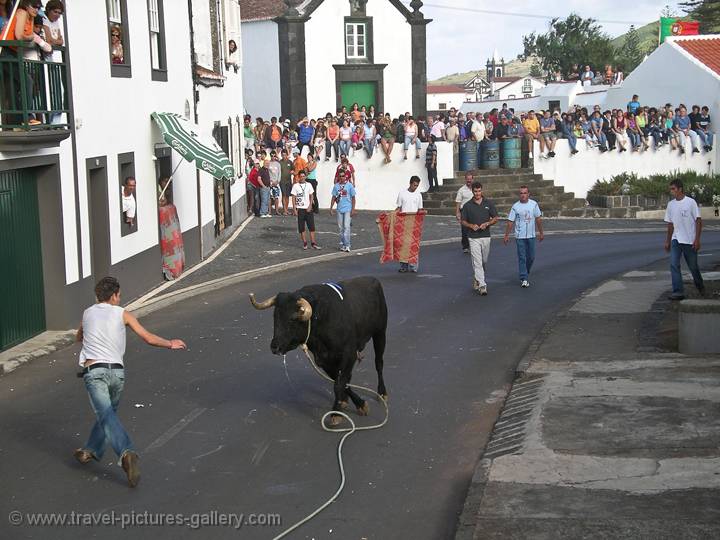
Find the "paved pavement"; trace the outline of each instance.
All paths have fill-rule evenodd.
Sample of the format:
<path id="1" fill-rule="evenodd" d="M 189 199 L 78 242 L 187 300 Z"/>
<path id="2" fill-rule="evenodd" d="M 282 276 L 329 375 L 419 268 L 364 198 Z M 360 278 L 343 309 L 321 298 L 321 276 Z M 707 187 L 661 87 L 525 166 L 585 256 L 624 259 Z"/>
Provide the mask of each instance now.
<path id="1" fill-rule="evenodd" d="M 238 238 L 227 247 L 220 257 L 163 291 L 167 293 L 179 288 L 189 287 L 234 274 L 272 265 L 321 256 L 327 257 L 328 253 L 336 253 L 339 241 L 336 219 L 326 209 L 316 216 L 317 239 L 323 250 L 319 252 L 313 250 L 303 251 L 296 226 L 296 218 L 275 216 L 269 219 L 252 219 Z M 545 229 L 552 233 L 603 231 L 617 232 L 661 230 L 666 226 L 659 220 L 634 220 L 546 219 Z M 382 242 L 376 221 L 379 212 L 359 212 L 353 219 L 352 249 L 359 250 L 380 246 Z M 426 216 L 423 241 L 434 241 L 459 239 L 460 233 L 458 224 L 453 216 Z M 500 227 L 495 227 L 497 233 L 501 232 Z"/>
<path id="2" fill-rule="evenodd" d="M 677 305 L 666 299 L 669 273 L 663 263 L 637 271 L 627 272 L 588 291 L 565 312 L 556 317 L 528 352 L 528 369 L 514 384 L 473 478 L 456 539 L 514 539 L 553 540 L 587 538 L 622 539 L 705 539 L 720 538 L 720 356 L 684 356 L 677 353 Z M 708 294 L 720 299 L 720 272 L 707 281 Z M 705 252 L 704 267 L 711 268 L 720 261 L 720 253 Z M 686 293 L 694 294 L 693 285 L 687 285 Z"/>
<path id="3" fill-rule="evenodd" d="M 548 238 L 539 249 L 533 289 L 521 289 L 516 281 L 514 249 L 495 243 L 489 269 L 490 296 L 482 298 L 471 292 L 469 261 L 454 244 L 423 248 L 420 275 L 399 275 L 395 265 L 378 266 L 376 254 L 359 256 L 273 273 L 186 300 L 143 317 L 144 325 L 162 335 L 184 337 L 190 346 L 186 353 L 147 348 L 131 335 L 127 350 L 128 378 L 120 415 L 141 453 L 143 477 L 140 487 L 131 491 L 109 453 L 100 463 L 82 467 L 73 460 L 70 452 L 84 441 L 93 418 L 81 382 L 74 377 L 78 346 L 46 356 L 0 378 L 0 473 L 5 494 L 0 500 L 0 517 L 12 511 L 28 512 L 143 513 L 277 513 L 286 527 L 312 510 L 336 490 L 335 436 L 322 432 L 317 421 L 332 402 L 330 390 L 298 353 L 289 353 L 286 363 L 269 353 L 272 314 L 253 310 L 246 299 L 249 291 L 265 296 L 311 283 L 370 274 L 382 280 L 390 307 L 389 336 L 385 373 L 390 395 L 390 423 L 381 430 L 353 435 L 344 448 L 349 483 L 336 503 L 291 538 L 439 539 L 452 537 L 478 459 L 478 449 L 484 447 L 519 360 L 547 320 L 582 291 L 625 270 L 641 267 L 662 257 L 662 232 L 612 236 L 592 234 Z M 128 532 L 116 527 L 14 527 L 0 520 L 0 538 L 125 538 Z M 283 527 L 244 527 L 241 536 L 225 527 L 204 527 L 201 533 L 182 527 L 132 527 L 135 538 L 269 538 Z M 371 354 L 356 369 L 353 382 L 376 386 Z M 720 250 L 720 237 L 711 231 L 705 238 L 706 248 Z M 380 406 L 371 402 L 371 422 L 379 417 Z"/>

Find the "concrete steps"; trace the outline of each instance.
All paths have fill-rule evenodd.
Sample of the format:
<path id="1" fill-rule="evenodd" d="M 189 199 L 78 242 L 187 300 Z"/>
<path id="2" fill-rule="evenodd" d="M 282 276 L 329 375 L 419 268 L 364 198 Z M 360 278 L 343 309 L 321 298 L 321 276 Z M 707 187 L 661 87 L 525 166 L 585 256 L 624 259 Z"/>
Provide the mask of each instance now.
<path id="1" fill-rule="evenodd" d="M 513 169 L 477 170 L 471 171 L 475 180 L 482 182 L 484 194 L 494 202 L 500 215 L 506 216 L 514 202 L 518 200 L 517 192 L 522 185 L 528 186 L 531 198 L 537 201 L 546 217 L 627 217 L 634 212 L 623 209 L 610 209 L 586 207 L 586 200 L 576 198 L 573 193 L 566 192 L 562 186 L 556 186 L 552 180 L 546 180 L 539 174 L 535 174 L 532 169 L 525 168 L 521 169 Z M 424 206 L 430 215 L 455 215 L 455 198 L 457 191 L 465 182 L 465 172 L 459 170 L 452 178 L 444 179 L 442 186 L 424 194 Z"/>

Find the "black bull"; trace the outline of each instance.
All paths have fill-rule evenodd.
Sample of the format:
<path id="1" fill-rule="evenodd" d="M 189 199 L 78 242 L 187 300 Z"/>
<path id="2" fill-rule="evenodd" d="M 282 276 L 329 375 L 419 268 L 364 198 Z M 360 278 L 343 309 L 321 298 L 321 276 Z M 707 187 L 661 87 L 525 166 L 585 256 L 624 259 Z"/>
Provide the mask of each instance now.
<path id="1" fill-rule="evenodd" d="M 373 340 L 376 368 L 378 376 L 378 393 L 386 399 L 387 393 L 383 378 L 383 357 L 386 341 L 387 317 L 387 306 L 382 286 L 378 280 L 372 277 L 361 277 L 333 284 L 309 285 L 291 293 L 281 293 L 263 302 L 256 302 L 253 293 L 249 296 L 256 309 L 274 308 L 274 333 L 271 345 L 272 353 L 284 355 L 289 351 L 305 344 L 313 354 L 316 362 L 334 381 L 334 397 L 333 410 L 338 411 L 347 404 L 348 395 L 362 415 L 367 414 L 368 408 L 364 400 L 349 387 L 353 367 L 369 340 Z"/>

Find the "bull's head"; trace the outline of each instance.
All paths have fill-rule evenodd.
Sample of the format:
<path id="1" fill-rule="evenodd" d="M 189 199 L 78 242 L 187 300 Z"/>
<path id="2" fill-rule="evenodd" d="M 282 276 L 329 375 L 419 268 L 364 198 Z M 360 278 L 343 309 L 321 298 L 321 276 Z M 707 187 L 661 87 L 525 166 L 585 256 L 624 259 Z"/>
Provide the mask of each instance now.
<path id="1" fill-rule="evenodd" d="M 274 334 L 270 346 L 273 354 L 285 354 L 290 351 L 305 343 L 308 336 L 309 322 L 312 316 L 312 306 L 307 300 L 296 293 L 280 293 L 262 302 L 257 302 L 252 292 L 249 296 L 252 304 L 258 311 L 274 307 Z"/>

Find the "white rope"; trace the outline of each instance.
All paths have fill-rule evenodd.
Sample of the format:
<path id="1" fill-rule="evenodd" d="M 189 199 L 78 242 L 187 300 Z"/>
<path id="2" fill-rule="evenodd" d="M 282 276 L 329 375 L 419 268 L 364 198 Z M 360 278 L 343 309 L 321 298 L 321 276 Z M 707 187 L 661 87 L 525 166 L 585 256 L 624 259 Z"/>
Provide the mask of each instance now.
<path id="1" fill-rule="evenodd" d="M 272 540 L 278 540 L 284 537 L 304 524 L 310 521 L 331 504 L 334 502 L 344 489 L 346 479 L 342 454 L 342 449 L 346 439 L 356 431 L 371 430 L 378 429 L 386 424 L 389 418 L 389 409 L 386 401 L 382 396 L 372 389 L 358 385 L 348 384 L 348 387 L 368 392 L 375 395 L 385 408 L 385 418 L 381 423 L 368 426 L 357 427 L 351 418 L 346 414 L 340 411 L 329 411 L 324 414 L 321 419 L 321 424 L 324 431 L 336 433 L 345 433 L 339 441 L 337 451 L 337 456 L 341 479 L 339 486 L 335 493 L 323 504 L 310 514 L 290 527 Z M 334 383 L 335 381 L 319 369 L 307 347 L 307 341 L 310 335 L 311 324 L 308 320 L 308 336 L 302 348 L 315 371 L 322 377 L 330 382 Z M 330 415 L 337 415 L 346 419 L 350 424 L 351 428 L 331 428 L 326 426 L 325 421 Z"/>

